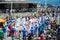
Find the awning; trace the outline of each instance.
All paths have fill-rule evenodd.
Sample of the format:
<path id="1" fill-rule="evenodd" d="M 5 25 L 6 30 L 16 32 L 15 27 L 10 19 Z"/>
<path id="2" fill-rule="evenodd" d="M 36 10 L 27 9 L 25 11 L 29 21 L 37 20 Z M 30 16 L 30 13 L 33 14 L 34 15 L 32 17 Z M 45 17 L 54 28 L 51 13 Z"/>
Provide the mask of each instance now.
<path id="1" fill-rule="evenodd" d="M 4 22 L 7 21 L 2 18 L 0 18 L 0 22 Z"/>

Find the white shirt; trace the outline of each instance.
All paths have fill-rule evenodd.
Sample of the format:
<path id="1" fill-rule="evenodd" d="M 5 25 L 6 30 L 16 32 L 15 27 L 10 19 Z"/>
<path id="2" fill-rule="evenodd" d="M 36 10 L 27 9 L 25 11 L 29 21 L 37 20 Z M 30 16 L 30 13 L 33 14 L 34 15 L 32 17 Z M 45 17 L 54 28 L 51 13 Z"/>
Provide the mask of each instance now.
<path id="1" fill-rule="evenodd" d="M 42 18 L 43 17 L 39 17 L 39 22 L 41 22 Z"/>
<path id="2" fill-rule="evenodd" d="M 0 28 L 1 31 L 3 29 L 1 28 Z"/>
<path id="3" fill-rule="evenodd" d="M 51 29 L 51 25 L 48 25 L 48 29 Z"/>
<path id="4" fill-rule="evenodd" d="M 32 24 L 34 21 L 33 17 L 32 19 L 29 20 Z"/>
<path id="5" fill-rule="evenodd" d="M 20 19 L 19 17 L 16 21 L 16 26 L 20 26 Z"/>
<path id="6" fill-rule="evenodd" d="M 51 19 L 52 23 L 54 20 L 54 18 L 52 16 Z"/>
<path id="7" fill-rule="evenodd" d="M 26 19 L 24 18 L 22 18 L 22 23 L 23 25 L 26 24 Z"/>

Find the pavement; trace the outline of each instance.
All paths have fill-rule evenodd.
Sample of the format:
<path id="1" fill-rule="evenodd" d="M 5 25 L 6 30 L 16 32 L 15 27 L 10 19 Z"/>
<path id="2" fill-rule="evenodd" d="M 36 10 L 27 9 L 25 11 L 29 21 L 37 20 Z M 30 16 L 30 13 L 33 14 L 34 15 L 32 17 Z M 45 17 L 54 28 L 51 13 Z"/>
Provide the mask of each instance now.
<path id="1" fill-rule="evenodd" d="M 8 37 L 7 39 L 2 39 L 5 40 L 12 40 L 12 37 Z M 16 40 L 20 40 L 18 39 L 13 39 Z"/>
<path id="2" fill-rule="evenodd" d="M 19 16 L 21 17 L 22 16 L 27 16 L 28 15 L 29 16 L 33 14 L 34 13 L 36 14 L 36 12 L 23 12 L 21 13 L 13 13 L 10 15 Z M 9 15 L 6 13 L 0 13 L 0 18 L 4 18 L 5 17 Z"/>
<path id="3" fill-rule="evenodd" d="M 50 39 L 48 40 L 58 40 L 54 37 Z M 39 40 L 39 36 L 38 38 L 36 37 L 34 37 L 34 40 Z M 12 40 L 12 37 L 8 37 L 7 40 Z M 20 40 L 18 39 L 14 38 L 16 39 L 13 40 Z M 26 40 L 28 40 L 27 37 Z M 2 39 L 5 40 L 7 39 Z"/>

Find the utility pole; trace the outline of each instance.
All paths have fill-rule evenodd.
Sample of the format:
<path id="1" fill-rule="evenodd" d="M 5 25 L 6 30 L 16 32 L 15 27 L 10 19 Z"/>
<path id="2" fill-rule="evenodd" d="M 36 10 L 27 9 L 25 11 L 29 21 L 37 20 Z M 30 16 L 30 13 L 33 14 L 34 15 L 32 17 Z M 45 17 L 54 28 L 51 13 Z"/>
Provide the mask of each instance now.
<path id="1" fill-rule="evenodd" d="M 13 8 L 12 4 L 13 6 L 12 0 L 11 1 L 11 5 L 10 16 L 12 15 L 12 6 Z"/>

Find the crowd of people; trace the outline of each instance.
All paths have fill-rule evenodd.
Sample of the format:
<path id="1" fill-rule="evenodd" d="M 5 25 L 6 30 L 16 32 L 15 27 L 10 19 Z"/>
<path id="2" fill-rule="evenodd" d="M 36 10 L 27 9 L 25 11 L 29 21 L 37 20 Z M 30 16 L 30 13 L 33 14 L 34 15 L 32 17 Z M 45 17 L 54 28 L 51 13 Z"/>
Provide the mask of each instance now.
<path id="1" fill-rule="evenodd" d="M 37 17 L 35 14 L 34 14 L 30 16 L 25 16 L 21 17 L 17 16 L 18 17 L 13 16 L 9 17 L 6 17 L 6 22 L 4 23 L 5 24 L 0 27 L 3 29 L 0 29 L 1 30 L 3 30 L 4 34 L 4 38 L 8 39 L 7 38 L 8 36 L 12 36 L 13 37 L 12 40 L 13 40 L 14 36 L 17 38 L 18 35 L 20 35 L 20 40 L 26 40 L 27 35 L 28 36 L 28 40 L 32 40 L 31 39 L 29 36 L 29 35 L 33 37 L 36 36 L 34 37 L 40 37 L 40 40 L 47 40 L 46 37 L 47 32 L 52 29 L 53 29 L 54 26 L 57 25 L 56 20 L 57 22 L 56 18 L 57 20 L 57 16 L 56 14 L 55 16 L 56 12 L 55 13 L 51 13 L 47 12 L 48 13 L 40 13 L 42 14 L 39 13 Z M 35 38 L 31 38 L 33 39 Z M 9 33 L 8 34 L 8 32 L 9 32 Z"/>

